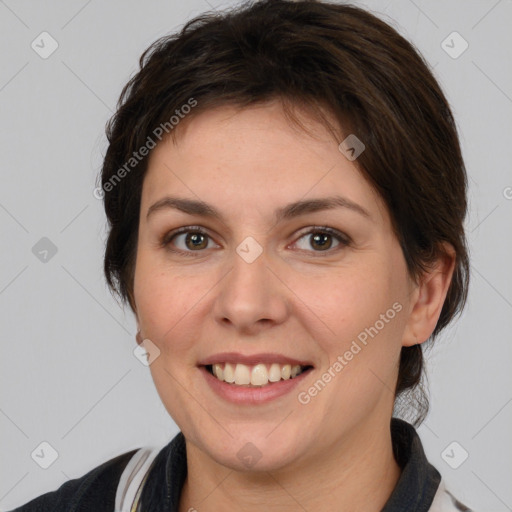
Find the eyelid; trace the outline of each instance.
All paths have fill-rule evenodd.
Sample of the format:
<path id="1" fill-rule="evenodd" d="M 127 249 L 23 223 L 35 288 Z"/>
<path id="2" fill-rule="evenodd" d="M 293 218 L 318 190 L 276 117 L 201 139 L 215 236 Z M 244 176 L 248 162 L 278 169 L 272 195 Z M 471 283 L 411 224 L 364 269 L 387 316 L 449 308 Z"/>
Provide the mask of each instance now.
<path id="1" fill-rule="evenodd" d="M 186 251 L 179 249 L 171 249 L 167 246 L 170 246 L 172 241 L 178 236 L 182 234 L 190 233 L 190 232 L 203 234 L 207 237 L 217 245 L 219 245 L 209 233 L 207 229 L 201 226 L 193 225 L 183 226 L 174 230 L 165 233 L 160 239 L 160 247 L 182 254 L 191 255 L 196 252 L 203 252 L 201 251 Z"/>
<path id="2" fill-rule="evenodd" d="M 187 226 L 183 226 L 167 232 L 165 232 L 161 238 L 163 242 L 169 242 L 173 238 L 178 235 L 183 233 L 192 232 L 198 232 L 208 234 L 206 228 L 196 225 L 189 225 Z"/>
<path id="3" fill-rule="evenodd" d="M 342 247 L 351 245 L 352 241 L 350 237 L 344 233 L 334 228 L 326 226 L 310 226 L 298 236 L 292 244 L 292 245 L 296 243 L 305 236 L 310 235 L 314 233 L 325 233 L 337 239 Z M 306 251 L 322 255 L 331 254 L 336 251 L 336 248 L 332 250 L 329 249 L 325 251 Z"/>
<path id="4" fill-rule="evenodd" d="M 315 233 L 325 233 L 337 239 L 342 247 L 350 245 L 352 241 L 350 237 L 344 233 L 336 229 L 326 226 L 319 226 L 315 225 L 306 227 L 298 234 L 293 242 L 286 247 L 297 243 L 297 241 L 308 235 Z M 159 245 L 164 248 L 167 248 L 176 237 L 182 234 L 193 232 L 203 234 L 216 244 L 219 245 L 209 233 L 207 229 L 201 226 L 195 225 L 190 225 L 181 227 L 166 233 L 161 237 Z M 321 255 L 334 253 L 336 249 L 332 250 L 320 251 L 308 250 L 300 249 L 300 251 L 304 251 Z M 191 251 L 186 251 L 179 249 L 168 249 L 182 254 L 191 255 L 196 252 L 199 253 L 205 250 Z"/>

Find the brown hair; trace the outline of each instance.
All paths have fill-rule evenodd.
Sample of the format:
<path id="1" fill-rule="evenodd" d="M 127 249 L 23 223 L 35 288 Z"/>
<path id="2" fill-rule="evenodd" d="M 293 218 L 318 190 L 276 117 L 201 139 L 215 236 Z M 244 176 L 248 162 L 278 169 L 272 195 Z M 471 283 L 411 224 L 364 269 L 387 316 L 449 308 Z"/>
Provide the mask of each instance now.
<path id="1" fill-rule="evenodd" d="M 140 69 L 124 88 L 119 99 L 117 111 L 107 125 L 108 146 L 101 175 L 105 209 L 110 228 L 105 253 L 104 270 L 109 287 L 134 309 L 133 287 L 142 184 L 147 166 L 147 157 L 133 162 L 132 168 L 125 167 L 135 153 L 154 139 L 159 126 L 175 136 L 169 119 L 193 100 L 197 105 L 188 116 L 222 105 L 247 106 L 279 98 L 285 106 L 330 111 L 346 135 L 354 133 L 367 146 L 356 162 L 361 172 L 386 203 L 411 276 L 417 278 L 442 252 L 441 242 L 451 243 L 456 253 L 456 268 L 432 340 L 464 306 L 469 280 L 469 263 L 463 224 L 466 213 L 466 175 L 454 120 L 446 99 L 424 60 L 413 47 L 391 27 L 373 15 L 355 6 L 333 4 L 314 1 L 263 0 L 249 3 L 225 13 L 204 14 L 188 22 L 179 33 L 161 38 L 151 45 L 140 58 Z M 421 387 L 423 368 L 422 345 L 402 348 L 396 392 L 397 397 L 406 391 L 418 390 L 416 425 L 423 419 L 428 409 L 428 401 Z"/>

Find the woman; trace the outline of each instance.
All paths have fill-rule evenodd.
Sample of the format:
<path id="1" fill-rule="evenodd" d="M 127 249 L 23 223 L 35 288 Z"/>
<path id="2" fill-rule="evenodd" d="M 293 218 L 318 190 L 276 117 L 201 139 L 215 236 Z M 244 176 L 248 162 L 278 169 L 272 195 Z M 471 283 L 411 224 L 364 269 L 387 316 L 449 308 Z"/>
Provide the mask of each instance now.
<path id="1" fill-rule="evenodd" d="M 466 212 L 466 176 L 454 121 L 445 97 L 419 54 L 393 29 L 369 13 L 355 7 L 308 1 L 266 0 L 223 14 L 206 15 L 189 22 L 179 34 L 158 40 L 141 58 L 141 69 L 123 89 L 117 112 L 108 126 L 108 144 L 99 187 L 110 227 L 105 256 L 105 273 L 109 285 L 130 305 L 140 327 L 136 338 L 147 359 L 160 398 L 181 431 L 164 449 L 130 451 L 16 510 L 137 510 L 146 511 L 291 510 L 438 511 L 467 510 L 445 488 L 438 471 L 428 463 L 413 425 L 391 417 L 396 404 L 415 412 L 417 426 L 428 410 L 420 385 L 423 368 L 422 343 L 434 339 L 463 307 L 467 292 L 469 266 L 463 224 Z"/>

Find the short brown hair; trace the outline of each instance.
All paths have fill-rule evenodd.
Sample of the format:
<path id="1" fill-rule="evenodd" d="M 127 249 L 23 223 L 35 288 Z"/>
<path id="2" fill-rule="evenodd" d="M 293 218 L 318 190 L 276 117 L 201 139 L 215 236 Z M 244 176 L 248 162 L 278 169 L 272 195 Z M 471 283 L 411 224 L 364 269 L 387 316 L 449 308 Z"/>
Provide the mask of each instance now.
<path id="1" fill-rule="evenodd" d="M 198 104 L 190 115 L 221 105 L 244 107 L 276 99 L 291 107 L 301 107 L 320 111 L 322 107 L 332 113 L 346 134 L 353 133 L 367 146 L 356 162 L 361 172 L 386 203 L 411 276 L 417 278 L 442 251 L 442 242 L 452 244 L 456 254 L 455 271 L 432 340 L 464 306 L 469 282 L 469 262 L 463 225 L 467 207 L 467 179 L 454 120 L 445 96 L 422 57 L 397 31 L 373 15 L 357 7 L 313 1 L 264 0 L 248 3 L 224 13 L 207 13 L 189 21 L 179 33 L 161 38 L 151 45 L 140 58 L 140 69 L 124 88 L 119 99 L 117 111 L 107 125 L 108 146 L 101 175 L 109 233 L 105 251 L 104 270 L 109 288 L 134 310 L 133 288 L 142 184 L 147 167 L 146 157 L 114 183 L 113 178 L 139 148 L 143 147 L 158 127 L 165 125 L 176 110 L 193 100 Z M 421 345 L 402 348 L 396 392 L 397 397 L 405 391 L 420 390 L 416 423 L 422 420 L 428 409 L 428 402 L 421 388 L 423 353 Z"/>

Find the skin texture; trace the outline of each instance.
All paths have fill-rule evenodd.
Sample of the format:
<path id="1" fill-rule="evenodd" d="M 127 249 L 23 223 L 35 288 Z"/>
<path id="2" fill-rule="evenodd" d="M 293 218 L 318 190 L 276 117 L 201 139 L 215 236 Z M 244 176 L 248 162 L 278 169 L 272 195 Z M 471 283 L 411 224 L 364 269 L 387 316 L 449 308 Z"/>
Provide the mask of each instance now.
<path id="1" fill-rule="evenodd" d="M 266 510 L 381 510 L 401 473 L 393 457 L 389 430 L 401 346 L 425 342 L 436 325 L 452 274 L 454 259 L 450 249 L 417 284 L 410 278 L 385 205 L 321 124 L 302 113 L 308 133 L 287 121 L 277 101 L 242 110 L 226 107 L 209 110 L 181 123 L 177 141 L 166 140 L 153 150 L 143 185 L 134 287 L 136 313 L 142 339 L 150 339 L 161 353 L 149 367 L 163 404 L 186 437 L 188 472 L 179 510 L 260 510 L 263 503 Z M 314 368 L 296 390 L 264 405 L 233 405 L 212 392 L 197 365 L 200 360 L 226 350 L 250 355 L 269 351 L 311 362 Z M 361 332 L 370 327 L 398 302 L 400 310 L 307 405 L 299 402 L 297 394 L 310 388 L 349 348 Z M 326 209 L 275 223 L 274 210 L 299 200 L 324 198 L 338 194 L 368 210 L 369 217 L 347 208 Z M 164 208 L 146 218 L 149 207 L 167 195 L 204 201 L 222 212 L 223 221 Z M 306 232 L 318 226 L 334 228 L 350 238 L 348 246 L 330 237 L 331 248 L 321 251 Z M 183 226 L 200 226 L 207 236 L 200 251 L 181 234 L 164 248 L 160 239 Z M 235 250 L 250 235 L 264 250 L 250 265 Z M 262 456 L 250 469 L 236 454 L 249 441 Z"/>

